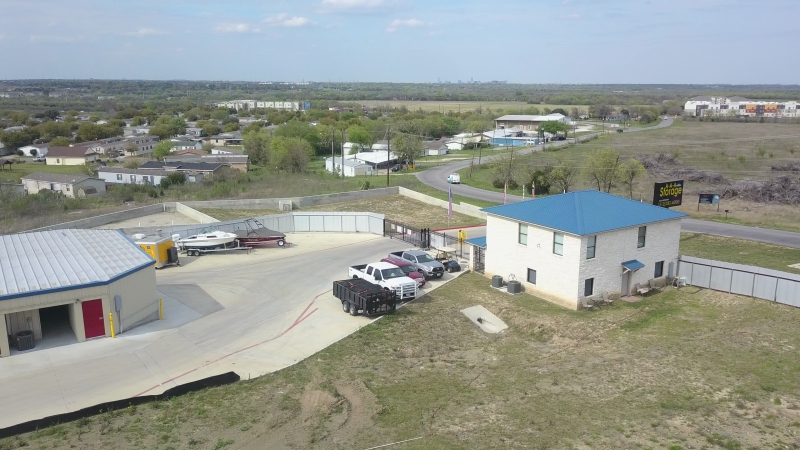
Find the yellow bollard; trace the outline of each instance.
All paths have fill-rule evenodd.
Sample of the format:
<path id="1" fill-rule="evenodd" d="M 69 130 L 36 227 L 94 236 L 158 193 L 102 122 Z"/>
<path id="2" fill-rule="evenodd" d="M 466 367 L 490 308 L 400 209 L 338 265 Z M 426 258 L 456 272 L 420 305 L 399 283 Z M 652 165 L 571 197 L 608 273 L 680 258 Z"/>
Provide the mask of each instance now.
<path id="1" fill-rule="evenodd" d="M 164 320 L 164 314 L 163 303 L 163 299 L 161 298 L 159 298 L 159 318 L 160 320 Z"/>
<path id="2" fill-rule="evenodd" d="M 111 330 L 111 337 L 114 338 L 115 338 L 115 329 L 114 324 L 113 313 L 109 313 L 110 326 Z"/>

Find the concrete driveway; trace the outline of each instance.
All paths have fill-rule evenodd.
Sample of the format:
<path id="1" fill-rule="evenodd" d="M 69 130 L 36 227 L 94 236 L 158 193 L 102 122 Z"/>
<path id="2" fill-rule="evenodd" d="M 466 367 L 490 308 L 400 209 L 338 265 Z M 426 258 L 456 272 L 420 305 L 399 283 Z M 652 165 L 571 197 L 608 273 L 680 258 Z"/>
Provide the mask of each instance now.
<path id="1" fill-rule="evenodd" d="M 256 377 L 294 364 L 370 323 L 372 319 L 351 316 L 342 312 L 340 303 L 330 293 L 332 280 L 347 278 L 347 267 L 352 264 L 374 262 L 394 251 L 410 248 L 405 243 L 369 234 L 318 234 L 292 234 L 288 238 L 294 245 L 285 249 L 271 248 L 259 249 L 249 254 L 239 252 L 212 254 L 185 260 L 183 267 L 169 267 L 157 272 L 159 290 L 165 301 L 165 320 L 153 322 L 118 335 L 116 339 L 102 338 L 84 343 L 30 351 L 0 359 L 0 427 L 82 408 L 106 401 L 148 394 L 157 394 L 179 384 L 234 370 L 243 378 Z M 455 275 L 445 274 L 444 278 L 427 284 L 424 291 L 429 291 L 452 279 Z"/>

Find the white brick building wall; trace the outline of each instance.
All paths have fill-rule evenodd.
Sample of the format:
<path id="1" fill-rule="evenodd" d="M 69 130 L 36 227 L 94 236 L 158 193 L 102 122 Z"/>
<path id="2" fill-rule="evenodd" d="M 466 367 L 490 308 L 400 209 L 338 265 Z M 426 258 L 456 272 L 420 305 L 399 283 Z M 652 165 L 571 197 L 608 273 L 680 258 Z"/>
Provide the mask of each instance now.
<path id="1" fill-rule="evenodd" d="M 594 278 L 594 296 L 604 292 L 626 294 L 624 290 L 621 263 L 626 261 L 637 260 L 646 266 L 631 274 L 628 286 L 632 293 L 635 283 L 645 284 L 655 276 L 655 262 L 663 261 L 663 276 L 667 276 L 669 264 L 673 262 L 673 272 L 677 266 L 681 223 L 680 218 L 660 222 L 647 224 L 645 244 L 644 248 L 637 248 L 639 226 L 601 233 L 597 235 L 595 254 L 595 259 L 586 260 L 587 243 L 590 236 L 582 236 L 580 259 L 580 288 L 579 295 L 583 294 L 584 281 L 589 278 Z"/>
<path id="2" fill-rule="evenodd" d="M 485 256 L 485 272 L 486 276 L 501 275 L 505 281 L 512 272 L 528 293 L 576 310 L 584 291 L 584 281 L 589 278 L 594 278 L 593 294 L 621 292 L 623 279 L 621 262 L 637 259 L 646 266 L 635 272 L 629 281 L 632 288 L 635 283 L 645 283 L 654 277 L 655 262 L 664 261 L 663 275 L 667 275 L 669 263 L 677 264 L 680 234 L 680 218 L 647 224 L 645 248 L 637 248 L 639 226 L 604 232 L 597 234 L 595 259 L 586 260 L 587 241 L 590 237 L 564 233 L 562 256 L 553 253 L 553 233 L 559 231 L 528 224 L 527 245 L 519 244 L 519 221 L 489 215 L 487 219 L 487 248 Z M 536 269 L 536 285 L 527 282 L 528 269 Z"/>

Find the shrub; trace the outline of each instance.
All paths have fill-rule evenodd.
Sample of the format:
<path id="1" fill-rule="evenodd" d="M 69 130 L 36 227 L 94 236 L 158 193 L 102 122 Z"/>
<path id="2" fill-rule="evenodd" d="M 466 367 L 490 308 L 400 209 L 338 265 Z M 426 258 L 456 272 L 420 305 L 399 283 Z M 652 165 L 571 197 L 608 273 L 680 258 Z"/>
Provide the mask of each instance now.
<path id="1" fill-rule="evenodd" d="M 371 184 L 369 180 L 364 180 L 359 185 L 361 190 L 368 190 L 371 188 Z"/>

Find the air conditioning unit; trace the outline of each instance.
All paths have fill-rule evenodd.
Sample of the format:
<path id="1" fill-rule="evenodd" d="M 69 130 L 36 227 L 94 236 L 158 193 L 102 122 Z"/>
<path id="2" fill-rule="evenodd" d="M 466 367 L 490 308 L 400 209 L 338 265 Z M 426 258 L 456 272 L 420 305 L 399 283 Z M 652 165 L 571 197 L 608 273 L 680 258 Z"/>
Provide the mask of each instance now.
<path id="1" fill-rule="evenodd" d="M 282 211 L 292 211 L 293 209 L 293 204 L 291 200 L 279 200 L 279 210 Z"/>

